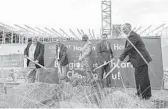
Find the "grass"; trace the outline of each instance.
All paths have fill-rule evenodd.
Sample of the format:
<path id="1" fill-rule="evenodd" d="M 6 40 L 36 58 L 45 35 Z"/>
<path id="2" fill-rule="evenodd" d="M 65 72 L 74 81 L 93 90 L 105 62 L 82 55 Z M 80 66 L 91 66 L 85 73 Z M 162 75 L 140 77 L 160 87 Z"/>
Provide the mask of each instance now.
<path id="1" fill-rule="evenodd" d="M 99 108 L 97 107 L 106 108 L 167 108 L 168 106 L 168 93 L 166 90 L 162 93 L 159 92 L 159 90 L 153 92 L 154 97 L 150 100 L 142 100 L 137 97 L 134 95 L 135 91 L 135 89 L 125 88 L 127 89 L 121 88 L 105 88 L 102 90 L 99 89 L 91 86 L 78 85 L 74 86 L 71 84 L 67 82 L 61 82 L 61 84 L 59 85 L 54 85 L 43 83 L 39 83 L 31 84 L 29 83 L 16 86 L 10 89 L 12 93 L 10 93 L 0 100 L 1 107 L 10 108 L 49 108 L 49 107 L 53 108 L 57 107 L 58 108 Z M 163 99 L 163 95 L 164 93 L 164 97 Z M 79 104 L 81 105 L 76 105 Z"/>
<path id="2" fill-rule="evenodd" d="M 101 89 L 98 83 L 92 84 L 87 85 L 85 79 L 79 80 L 77 78 L 73 78 L 70 82 L 61 81 L 60 84 L 35 83 L 24 83 L 19 85 L 15 85 L 14 87 L 7 88 L 8 93 L 6 95 L 4 92 L 2 87 L 1 85 L 2 90 L 0 90 L 0 107 L 3 108 L 168 108 L 168 91 L 163 89 L 161 90 L 152 90 L 152 98 L 149 100 L 142 100 L 135 96 L 135 92 L 136 92 L 134 88 L 107 88 Z M 123 85 L 124 87 L 124 83 L 122 80 Z"/>

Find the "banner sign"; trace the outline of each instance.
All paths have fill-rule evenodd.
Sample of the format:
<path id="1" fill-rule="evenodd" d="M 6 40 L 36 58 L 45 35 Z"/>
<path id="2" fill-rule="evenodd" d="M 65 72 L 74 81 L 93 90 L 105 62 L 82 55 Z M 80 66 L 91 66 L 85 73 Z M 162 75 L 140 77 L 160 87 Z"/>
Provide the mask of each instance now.
<path id="1" fill-rule="evenodd" d="M 0 67 L 23 67 L 23 63 L 24 63 L 23 59 L 23 55 L 21 54 L 14 54 L 12 55 L 0 55 Z"/>
<path id="2" fill-rule="evenodd" d="M 153 60 L 149 65 L 149 74 L 151 82 L 152 88 L 155 89 L 160 89 L 162 86 L 163 73 L 163 69 L 161 49 L 161 42 L 160 37 L 150 38 L 144 37 L 146 38 L 143 38 L 145 45 L 151 56 Z M 80 69 L 77 69 L 81 67 L 79 62 L 78 61 L 80 51 L 82 47 L 82 43 L 79 41 L 63 41 L 65 42 L 61 42 L 66 45 L 68 49 L 67 53 L 68 53 L 69 64 L 68 65 L 67 75 L 69 79 L 73 77 L 75 77 L 82 78 L 86 76 L 85 72 L 78 70 Z M 111 76 L 112 76 L 113 81 L 113 86 L 122 87 L 123 87 L 123 82 L 126 87 L 135 87 L 135 80 L 134 73 L 134 69 L 130 63 L 127 63 L 127 59 L 125 59 L 120 65 L 119 67 L 114 70 Z M 57 64 L 55 59 L 56 47 L 56 43 L 46 43 L 45 46 L 45 53 L 44 55 L 45 67 L 50 68 L 55 67 L 57 70 Z M 124 48 L 125 43 L 125 39 L 121 38 L 122 39 L 111 39 L 107 40 L 111 43 L 111 47 L 113 51 L 114 57 L 115 60 L 113 64 L 115 65 L 117 60 L 122 52 Z M 97 58 L 96 51 L 95 53 L 96 45 L 99 41 L 97 40 L 92 40 L 91 43 L 93 44 L 92 56 L 93 63 L 94 61 L 93 68 L 94 68 L 98 67 Z M 93 72 L 95 79 L 97 78 L 99 74 L 99 70 L 95 71 L 97 72 Z"/>
<path id="3" fill-rule="evenodd" d="M 160 37 L 154 37 L 150 38 L 146 37 L 144 38 L 143 38 L 145 45 L 150 54 L 152 58 L 152 62 L 149 65 L 149 74 L 151 82 L 152 88 L 155 89 L 159 89 L 162 87 L 163 73 L 163 67 L 162 56 L 164 57 L 163 58 L 167 56 L 163 55 L 162 54 L 162 50 L 160 50 L 167 47 L 161 47 L 161 41 Z M 73 40 L 75 41 L 65 41 L 61 42 L 63 43 L 67 46 L 68 50 L 68 52 L 67 50 L 69 62 L 67 72 L 67 76 L 69 80 L 75 77 L 81 79 L 86 77 L 86 73 L 81 69 L 82 67 L 78 61 L 80 51 L 82 47 L 82 45 L 81 41 L 77 41 Z M 135 87 L 135 84 L 134 69 L 130 63 L 127 63 L 127 57 L 120 65 L 120 66 L 113 71 L 111 77 L 112 75 L 112 82 L 113 86 L 122 87 L 125 85 L 125 87 Z M 52 43 L 45 43 L 45 48 L 44 59 L 45 67 L 53 69 L 53 73 L 46 73 L 45 77 L 43 78 L 44 80 L 46 76 L 48 79 L 47 81 L 53 77 L 52 81 L 56 79 L 58 75 L 57 72 L 57 63 L 55 59 L 56 51 L 55 52 L 56 47 L 56 43 Z M 21 67 L 23 68 L 23 62 L 24 64 L 23 58 L 23 54 L 17 54 L 9 55 L 11 54 L 7 55 L 0 55 L 0 68 Z M 121 38 L 122 39 L 111 39 L 107 40 L 111 43 L 111 47 L 113 51 L 114 57 L 115 60 L 113 64 L 115 65 L 117 60 L 122 52 L 124 48 L 125 43 L 125 39 Z M 97 56 L 95 51 L 96 47 L 96 44 L 100 41 L 98 40 L 90 40 L 93 45 L 92 55 L 92 59 L 94 63 L 93 65 L 93 69 L 99 66 L 97 62 Z M 98 79 L 99 71 L 99 69 L 95 71 L 97 72 L 93 72 L 94 79 Z M 168 64 L 165 64 L 168 61 L 164 61 L 164 62 L 164 66 Z M 163 51 L 167 53 L 165 49 Z M 3 46 L 1 49 L 4 48 Z"/>
<path id="4" fill-rule="evenodd" d="M 163 69 L 166 71 L 168 71 L 168 58 L 167 60 L 168 52 L 168 38 L 162 38 L 162 51 L 163 65 Z"/>

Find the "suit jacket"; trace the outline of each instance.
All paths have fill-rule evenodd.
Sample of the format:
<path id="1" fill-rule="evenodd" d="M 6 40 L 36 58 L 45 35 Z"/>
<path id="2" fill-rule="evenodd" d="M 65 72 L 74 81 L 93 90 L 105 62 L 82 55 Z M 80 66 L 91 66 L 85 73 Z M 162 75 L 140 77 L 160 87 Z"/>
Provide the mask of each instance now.
<path id="1" fill-rule="evenodd" d="M 111 48 L 110 44 L 107 40 L 107 44 L 106 46 L 105 41 L 101 40 L 98 44 L 97 42 L 96 48 L 96 52 L 98 56 L 98 62 L 99 64 L 103 64 L 105 60 L 106 62 L 110 61 L 111 58 L 113 58 L 113 52 Z M 108 44 L 108 49 L 107 47 Z"/>
<path id="2" fill-rule="evenodd" d="M 37 60 L 40 62 L 37 62 L 43 66 L 44 66 L 44 45 L 42 43 L 38 42 L 37 43 L 36 48 L 34 54 L 34 61 Z M 27 46 L 24 51 L 24 55 L 30 56 L 29 55 L 29 49 L 32 43 L 30 41 L 27 45 Z M 30 60 L 27 59 L 27 67 L 29 64 Z M 40 68 L 40 66 L 36 65 L 35 64 L 36 68 Z"/>
<path id="3" fill-rule="evenodd" d="M 58 54 L 58 47 L 60 47 L 59 58 L 59 60 L 57 61 L 59 61 L 61 66 L 64 66 L 68 64 L 67 50 L 67 48 L 64 44 L 60 43 L 61 44 L 56 44 L 56 57 Z"/>
<path id="4" fill-rule="evenodd" d="M 146 64 L 144 60 L 143 59 L 139 54 L 129 42 L 129 41 L 126 40 L 125 47 L 124 51 L 123 52 L 120 56 L 120 60 L 123 61 L 128 54 L 130 59 L 129 60 L 135 68 L 140 66 Z M 147 50 L 143 41 L 140 36 L 141 35 L 139 35 L 133 31 L 132 31 L 128 37 L 128 38 L 132 43 L 140 52 L 144 58 L 145 58 L 148 63 L 152 61 L 152 59 Z"/>
<path id="5" fill-rule="evenodd" d="M 91 69 L 92 71 L 93 64 L 91 55 L 92 51 L 92 45 L 90 41 L 88 41 L 83 47 L 81 50 L 80 55 L 80 57 L 82 61 L 81 62 L 82 65 L 86 67 L 86 70 L 90 71 Z"/>

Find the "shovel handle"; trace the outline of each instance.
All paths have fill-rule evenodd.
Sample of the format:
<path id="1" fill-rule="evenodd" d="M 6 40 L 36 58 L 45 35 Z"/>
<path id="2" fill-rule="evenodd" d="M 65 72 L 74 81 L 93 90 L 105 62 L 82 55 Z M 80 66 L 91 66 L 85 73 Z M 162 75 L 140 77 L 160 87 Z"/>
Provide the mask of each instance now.
<path id="1" fill-rule="evenodd" d="M 111 74 L 116 67 L 118 67 L 118 65 L 115 65 L 107 74 L 108 75 L 104 75 L 106 76 L 102 79 L 108 78 L 106 77 Z"/>
<path id="2" fill-rule="evenodd" d="M 33 60 L 28 57 L 25 57 L 28 59 L 42 68 L 46 70 L 47 70 L 47 68 L 38 63 L 37 63 Z"/>
<path id="3" fill-rule="evenodd" d="M 114 59 L 113 59 L 109 61 L 108 62 L 101 65 L 97 67 L 92 71 L 94 71 L 108 64 L 109 64 L 109 63 L 114 61 Z"/>

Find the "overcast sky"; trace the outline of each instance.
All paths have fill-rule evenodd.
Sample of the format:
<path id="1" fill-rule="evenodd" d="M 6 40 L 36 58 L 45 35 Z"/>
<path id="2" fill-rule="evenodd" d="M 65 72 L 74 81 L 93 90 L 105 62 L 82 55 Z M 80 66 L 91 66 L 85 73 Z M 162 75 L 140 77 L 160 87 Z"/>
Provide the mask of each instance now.
<path id="1" fill-rule="evenodd" d="M 46 26 L 46 27 L 50 28 L 52 27 L 56 29 L 59 28 L 66 29 L 70 29 L 68 28 L 74 29 L 78 28 L 86 30 L 90 28 L 93 29 L 99 30 L 100 27 L 101 29 L 101 0 L 0 0 L 1 5 L 0 6 L 1 14 L 0 18 L 0 22 L 5 23 L 11 25 L 16 24 L 21 25 L 26 24 L 33 27 L 37 26 L 42 28 Z M 112 2 L 112 23 L 115 24 L 121 24 L 125 22 L 129 22 L 130 23 L 134 26 L 141 26 L 145 28 L 151 24 L 158 26 L 159 25 L 163 23 L 167 23 L 168 21 L 168 0 L 111 0 Z"/>

